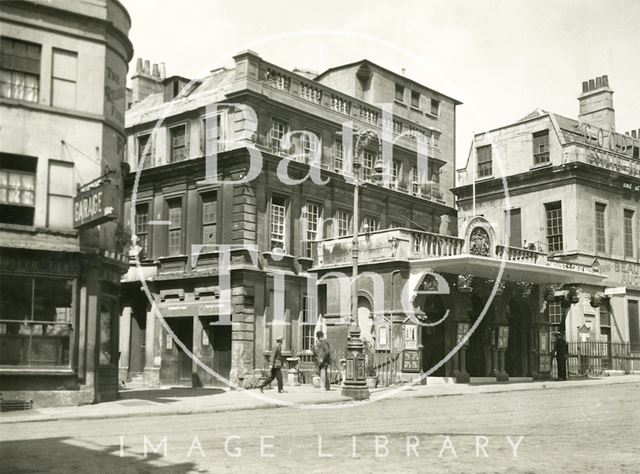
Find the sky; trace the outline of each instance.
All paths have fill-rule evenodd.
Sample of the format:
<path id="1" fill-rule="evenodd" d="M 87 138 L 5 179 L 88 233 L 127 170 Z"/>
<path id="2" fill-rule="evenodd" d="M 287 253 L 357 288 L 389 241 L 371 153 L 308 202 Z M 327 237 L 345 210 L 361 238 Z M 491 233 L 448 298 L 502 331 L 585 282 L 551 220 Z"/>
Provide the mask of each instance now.
<path id="1" fill-rule="evenodd" d="M 539 108 L 576 118 L 582 81 L 606 74 L 614 94 L 617 132 L 640 128 L 640 4 L 638 0 L 507 0 L 376 1 L 330 0 L 319 1 L 241 0 L 121 0 L 133 18 L 130 38 L 136 51 L 129 72 L 135 71 L 135 58 L 141 57 L 155 63 L 165 63 L 167 75 L 181 75 L 191 79 L 201 77 L 216 67 L 233 64 L 232 55 L 247 49 L 255 50 L 263 59 L 289 69 L 297 67 L 318 71 L 365 58 L 397 73 L 404 69 L 407 77 L 463 102 L 457 109 L 457 166 L 462 166 L 466 160 L 473 134 L 508 124 Z"/>

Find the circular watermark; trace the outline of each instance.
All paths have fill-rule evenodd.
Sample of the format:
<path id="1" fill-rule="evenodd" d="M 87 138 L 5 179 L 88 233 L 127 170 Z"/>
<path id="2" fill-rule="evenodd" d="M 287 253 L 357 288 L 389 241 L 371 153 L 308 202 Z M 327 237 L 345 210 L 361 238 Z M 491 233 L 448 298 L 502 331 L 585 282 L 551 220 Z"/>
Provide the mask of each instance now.
<path id="1" fill-rule="evenodd" d="M 505 265 L 508 259 L 507 252 L 503 252 L 494 282 L 487 300 L 480 313 L 468 330 L 441 360 L 412 380 L 385 390 L 372 393 L 369 399 L 358 401 L 354 400 L 329 404 L 323 403 L 294 402 L 283 399 L 277 399 L 251 389 L 245 389 L 217 372 L 200 358 L 177 336 L 161 313 L 145 278 L 143 267 L 138 251 L 133 253 L 139 280 L 150 305 L 152 313 L 175 344 L 201 369 L 219 381 L 238 392 L 257 399 L 281 406 L 314 409 L 329 409 L 346 408 L 386 399 L 419 384 L 449 361 L 462 347 L 466 345 L 485 317 L 501 284 Z M 335 37 L 368 42 L 378 47 L 388 48 L 395 53 L 426 66 L 426 62 L 418 55 L 402 47 L 395 45 L 384 40 L 359 33 L 330 30 L 301 30 L 275 35 L 255 41 L 247 45 L 242 49 L 253 49 L 278 40 L 313 36 L 320 37 Z M 200 81 L 193 79 L 163 108 L 160 118 L 156 121 L 150 136 L 141 153 L 131 192 L 131 210 L 132 246 L 137 247 L 136 225 L 136 205 L 141 174 L 145 166 L 144 160 L 148 159 L 158 131 L 163 125 L 167 117 L 171 115 L 176 105 Z M 494 150 L 493 154 L 497 159 L 492 160 L 497 167 L 504 191 L 505 209 L 511 208 L 507 182 L 499 150 Z M 213 64 L 222 64 L 232 57 L 233 53 L 219 58 Z M 506 226 L 504 234 L 505 241 L 509 240 L 510 226 Z M 493 143 L 492 133 L 488 131 L 485 135 L 489 144 Z M 455 164 L 455 157 L 452 157 L 452 173 L 456 173 Z M 306 138 L 308 131 L 301 131 Z M 445 317 L 436 323 L 444 323 Z M 221 102 L 212 102 L 219 106 Z M 446 83 L 452 83 L 445 78 Z M 327 182 L 315 183 L 320 185 Z"/>

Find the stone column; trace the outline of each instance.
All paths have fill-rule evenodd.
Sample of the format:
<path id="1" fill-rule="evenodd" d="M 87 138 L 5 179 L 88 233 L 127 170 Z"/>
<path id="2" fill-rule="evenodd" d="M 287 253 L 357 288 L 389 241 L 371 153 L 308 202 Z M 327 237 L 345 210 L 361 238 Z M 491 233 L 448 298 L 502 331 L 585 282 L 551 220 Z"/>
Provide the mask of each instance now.
<path id="1" fill-rule="evenodd" d="M 120 383 L 126 383 L 128 379 L 130 348 L 130 340 L 131 320 L 132 308 L 129 306 L 123 306 L 120 318 L 119 345 L 120 357 L 119 356 L 118 379 Z"/>
<path id="2" fill-rule="evenodd" d="M 156 322 L 155 314 L 152 307 L 148 307 L 146 315 L 145 351 L 144 385 L 148 387 L 156 387 L 160 386 L 160 379 L 159 375 L 160 371 L 161 358 L 160 353 L 161 349 L 161 324 Z"/>

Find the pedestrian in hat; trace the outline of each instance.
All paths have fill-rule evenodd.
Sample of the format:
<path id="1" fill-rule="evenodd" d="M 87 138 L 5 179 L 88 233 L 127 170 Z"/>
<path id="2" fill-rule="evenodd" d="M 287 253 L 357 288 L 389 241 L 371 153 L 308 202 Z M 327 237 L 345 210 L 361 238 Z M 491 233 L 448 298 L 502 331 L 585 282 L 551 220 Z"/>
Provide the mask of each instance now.
<path id="1" fill-rule="evenodd" d="M 320 377 L 320 388 L 326 391 L 330 390 L 329 370 L 330 364 L 330 347 L 329 342 L 325 339 L 322 331 L 318 331 L 316 334 L 317 342 L 315 348 L 316 361 L 319 369 Z"/>
<path id="2" fill-rule="evenodd" d="M 566 381 L 567 379 L 567 364 L 568 348 L 568 344 L 561 332 L 556 335 L 555 348 L 555 357 L 557 362 L 558 370 L 558 379 Z"/>
<path id="3" fill-rule="evenodd" d="M 271 372 L 269 377 L 258 387 L 262 393 L 263 392 L 263 388 L 274 380 L 274 377 L 277 381 L 278 387 L 278 393 L 287 393 L 283 388 L 283 379 L 281 369 L 283 364 L 282 359 L 282 344 L 283 338 L 279 336 L 276 340 L 277 344 L 276 348 L 272 350 L 271 354 L 270 361 Z"/>

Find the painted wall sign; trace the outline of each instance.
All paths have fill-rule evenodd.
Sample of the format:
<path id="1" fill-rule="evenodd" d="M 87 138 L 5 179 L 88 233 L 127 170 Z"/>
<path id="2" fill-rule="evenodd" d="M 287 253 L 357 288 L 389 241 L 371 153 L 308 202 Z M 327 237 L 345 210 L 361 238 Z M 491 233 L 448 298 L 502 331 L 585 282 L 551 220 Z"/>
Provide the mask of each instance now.
<path id="1" fill-rule="evenodd" d="M 609 296 L 610 295 L 619 295 L 626 294 L 626 287 L 616 287 L 614 288 L 607 288 L 604 290 L 604 294 Z"/>
<path id="2" fill-rule="evenodd" d="M 640 290 L 640 263 L 627 262 L 616 260 L 611 260 L 599 257 L 600 263 L 600 273 L 607 276 L 607 280 L 603 281 L 605 285 L 611 287 L 625 287 L 633 289 Z M 614 293 L 618 295 L 623 293 Z"/>
<path id="3" fill-rule="evenodd" d="M 81 192 L 75 197 L 73 202 L 74 228 L 79 228 L 91 225 L 98 225 L 107 221 L 117 219 L 117 192 L 115 186 L 109 181 L 98 186 Z"/>
<path id="4" fill-rule="evenodd" d="M 579 124 L 583 139 L 586 143 L 590 143 L 594 140 L 599 148 L 606 149 L 618 153 L 624 154 L 633 158 L 633 148 L 640 148 L 640 141 L 631 136 L 622 134 L 596 127 L 585 122 Z"/>
<path id="5" fill-rule="evenodd" d="M 420 358 L 418 350 L 403 350 L 402 367 L 402 372 L 417 373 L 420 371 Z"/>

